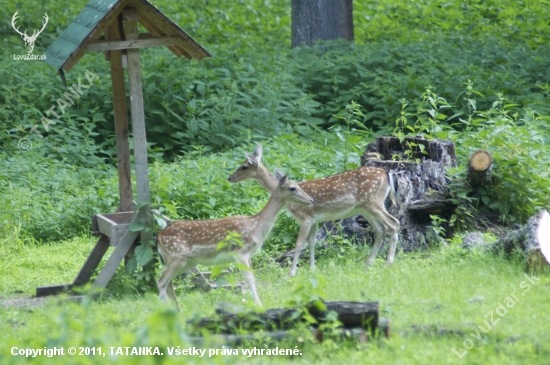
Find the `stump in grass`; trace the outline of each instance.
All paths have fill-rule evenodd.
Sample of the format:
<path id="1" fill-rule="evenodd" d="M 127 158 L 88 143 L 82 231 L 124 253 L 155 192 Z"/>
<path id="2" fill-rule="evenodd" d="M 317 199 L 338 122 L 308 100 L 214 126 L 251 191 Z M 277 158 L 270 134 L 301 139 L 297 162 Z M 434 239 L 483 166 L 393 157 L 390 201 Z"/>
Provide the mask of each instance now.
<path id="1" fill-rule="evenodd" d="M 468 165 L 467 179 L 471 187 L 480 187 L 489 184 L 491 180 L 493 159 L 490 153 L 483 150 L 479 150 L 472 154 L 469 160 Z"/>
<path id="2" fill-rule="evenodd" d="M 437 214 L 448 220 L 454 210 L 453 205 L 448 201 L 449 191 L 445 174 L 446 169 L 457 165 L 454 143 L 450 140 L 428 139 L 418 136 L 410 138 L 406 138 L 401 142 L 397 137 L 378 137 L 375 142 L 369 144 L 361 162 L 363 166 L 369 166 L 378 167 L 394 173 L 397 205 L 388 207 L 388 212 L 400 221 L 399 246 L 403 251 L 413 251 L 427 248 L 429 241 L 431 220 L 430 215 Z M 394 156 L 400 156 L 396 161 Z"/>
<path id="3" fill-rule="evenodd" d="M 532 271 L 538 271 L 546 267 L 550 264 L 550 215 L 546 210 L 542 210 L 530 218 L 525 225 L 515 230 L 508 232 L 490 247 L 495 251 L 501 251 L 507 254 L 511 253 L 515 250 L 520 250 L 525 255 L 527 270 Z"/>
<path id="4" fill-rule="evenodd" d="M 449 195 L 445 173 L 446 169 L 457 165 L 455 147 L 453 141 L 436 139 L 430 140 L 418 136 L 405 139 L 401 142 L 397 137 L 377 137 L 376 141 L 369 144 L 361 160 L 361 165 L 381 168 L 394 174 L 397 205 L 387 207 L 388 212 L 400 221 L 400 227 L 398 248 L 406 252 L 419 250 L 427 248 L 430 239 L 434 234 L 430 228 L 431 222 L 430 214 L 437 214 L 448 220 L 454 211 L 454 206 L 448 201 Z M 330 235 L 339 234 L 359 244 L 374 241 L 374 233 L 369 224 L 360 216 L 339 221 L 341 226 L 336 228 L 334 222 L 325 222 L 319 228 L 316 238 L 318 246 L 327 240 Z M 294 248 L 279 257 L 278 262 L 288 262 L 294 255 Z M 300 254 L 301 258 L 305 252 L 305 247 Z M 396 161 L 393 156 L 398 156 Z"/>

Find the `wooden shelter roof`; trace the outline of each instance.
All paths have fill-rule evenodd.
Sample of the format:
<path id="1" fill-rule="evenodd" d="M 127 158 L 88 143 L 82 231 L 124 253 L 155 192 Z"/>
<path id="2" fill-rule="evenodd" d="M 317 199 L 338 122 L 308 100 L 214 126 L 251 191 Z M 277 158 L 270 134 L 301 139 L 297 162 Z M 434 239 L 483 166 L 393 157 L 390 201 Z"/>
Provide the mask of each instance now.
<path id="1" fill-rule="evenodd" d="M 178 57 L 184 56 L 189 59 L 201 60 L 211 55 L 177 25 L 150 3 L 146 0 L 91 0 L 77 17 L 46 51 L 47 63 L 57 69 L 63 69 L 68 72 L 80 59 L 88 51 L 108 50 L 109 42 L 103 35 L 110 24 L 115 20 L 125 7 L 135 7 L 138 15 L 138 22 L 151 33 L 140 38 L 138 42 L 145 43 L 151 38 L 162 37 L 166 46 Z M 129 49 L 132 42 L 128 42 Z"/>

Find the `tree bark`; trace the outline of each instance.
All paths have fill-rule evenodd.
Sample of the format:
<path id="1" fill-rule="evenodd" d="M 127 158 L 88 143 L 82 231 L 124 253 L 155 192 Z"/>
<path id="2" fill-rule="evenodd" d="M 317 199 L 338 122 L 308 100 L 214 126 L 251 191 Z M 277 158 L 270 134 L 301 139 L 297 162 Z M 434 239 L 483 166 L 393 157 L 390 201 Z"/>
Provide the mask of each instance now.
<path id="1" fill-rule="evenodd" d="M 369 166 L 381 168 L 394 174 L 397 205 L 388 207 L 388 212 L 400 221 L 399 246 L 404 252 L 426 249 L 430 241 L 431 230 L 427 227 L 431 225 L 430 214 L 437 214 L 448 220 L 454 211 L 453 205 L 448 201 L 449 195 L 445 173 L 446 169 L 457 165 L 454 143 L 450 140 L 426 139 L 421 136 L 406 138 L 402 141 L 395 137 L 378 137 L 375 142 L 369 144 L 361 162 L 362 166 Z"/>
<path id="2" fill-rule="evenodd" d="M 526 261 L 526 266 L 528 271 L 538 271 L 546 267 L 550 264 L 550 216 L 546 210 L 541 210 L 529 219 L 525 225 L 515 230 L 511 231 L 506 234 L 491 246 L 492 250 L 499 251 L 509 254 L 516 250 L 520 250 L 524 254 Z"/>
<path id="3" fill-rule="evenodd" d="M 493 159 L 490 153 L 486 151 L 482 150 L 477 150 L 470 158 L 468 164 L 467 179 L 471 187 L 480 187 L 486 185 L 491 182 L 492 171 L 492 167 Z"/>
<path id="4" fill-rule="evenodd" d="M 349 41 L 353 41 L 354 37 L 353 28 L 352 5 L 352 0 L 292 0 L 292 49 L 303 44 L 310 45 L 318 39 L 329 40 L 343 38 Z"/>
<path id="5" fill-rule="evenodd" d="M 401 141 L 396 137 L 377 137 L 376 141 L 369 144 L 366 151 L 361 159 L 361 165 L 381 168 L 394 174 L 397 205 L 387 207 L 388 212 L 400 221 L 400 227 L 398 248 L 406 252 L 415 251 L 428 248 L 428 244 L 434 235 L 433 230 L 427 227 L 432 224 L 430 214 L 436 214 L 447 220 L 451 217 L 455 207 L 448 199 L 450 197 L 445 174 L 446 169 L 450 167 L 456 167 L 457 163 L 454 143 L 449 140 L 442 140 L 436 139 L 428 140 L 418 136 Z M 374 241 L 374 233 L 371 226 L 360 216 L 340 220 L 338 223 L 332 222 L 325 222 L 320 226 L 316 238 L 317 245 L 322 245 L 330 235 L 341 235 L 356 244 L 361 244 Z M 286 263 L 294 257 L 294 248 L 278 257 L 276 261 L 282 263 Z M 300 252 L 300 257 L 304 257 L 306 248 Z M 400 156 L 397 160 L 392 160 L 395 155 Z M 420 144 L 426 153 L 421 152 Z"/>
<path id="6" fill-rule="evenodd" d="M 262 313 L 246 312 L 240 307 L 222 303 L 216 311 L 218 318 L 205 318 L 187 321 L 196 329 L 204 328 L 224 333 L 231 333 L 236 328 L 271 330 L 280 329 L 285 330 L 293 327 L 298 323 L 305 322 L 303 308 L 283 308 L 269 309 Z M 309 314 L 317 320 L 317 324 L 328 322 L 327 314 L 332 311 L 337 312 L 337 318 L 344 328 L 361 328 L 369 331 L 374 334 L 378 331 L 389 335 L 389 324 L 384 324 L 385 328 L 379 328 L 379 302 L 367 302 L 323 301 L 326 309 L 322 310 L 312 302 L 305 305 Z"/>

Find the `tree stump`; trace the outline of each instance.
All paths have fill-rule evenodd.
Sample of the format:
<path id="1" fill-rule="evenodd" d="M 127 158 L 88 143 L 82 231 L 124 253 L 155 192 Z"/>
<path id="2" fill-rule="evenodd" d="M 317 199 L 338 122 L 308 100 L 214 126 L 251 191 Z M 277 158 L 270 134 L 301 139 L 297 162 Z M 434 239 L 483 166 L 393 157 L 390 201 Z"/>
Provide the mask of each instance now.
<path id="1" fill-rule="evenodd" d="M 493 159 L 490 153 L 483 150 L 479 150 L 474 153 L 471 156 L 468 163 L 467 179 L 471 187 L 480 187 L 488 184 L 491 180 Z"/>
<path id="2" fill-rule="evenodd" d="M 538 271 L 546 267 L 550 264 L 550 215 L 546 210 L 542 210 L 530 218 L 525 225 L 507 233 L 492 245 L 491 248 L 493 251 L 502 252 L 509 254 L 516 250 L 523 252 L 526 260 L 526 266 L 528 271 Z"/>
<path id="3" fill-rule="evenodd" d="M 427 227 L 431 225 L 431 214 L 439 215 L 445 219 L 449 219 L 455 208 L 448 200 L 450 196 L 445 172 L 448 167 L 456 167 L 457 163 L 454 142 L 447 140 L 434 139 L 429 141 L 421 136 L 407 138 L 401 143 L 397 137 L 377 137 L 376 141 L 370 143 L 361 159 L 361 165 L 377 167 L 393 173 L 396 184 L 396 206 L 387 206 L 388 212 L 400 221 L 400 228 L 398 248 L 406 252 L 426 249 L 434 232 Z M 363 244 L 367 242 L 374 242 L 374 233 L 368 222 L 360 215 L 334 222 L 325 222 L 320 225 L 316 238 L 317 246 L 321 245 L 332 235 L 339 234 L 356 244 Z M 276 259 L 277 262 L 284 263 L 291 261 L 295 252 L 293 248 Z M 304 257 L 306 248 L 300 252 L 300 257 Z M 396 161 L 393 156 L 398 156 Z"/>
<path id="4" fill-rule="evenodd" d="M 448 220 L 455 208 L 448 200 L 450 190 L 446 187 L 447 181 L 445 174 L 447 168 L 457 166 L 455 147 L 453 141 L 436 139 L 428 140 L 420 136 L 410 138 L 406 138 L 401 142 L 397 137 L 378 137 L 375 142 L 369 144 L 362 158 L 362 166 L 369 166 L 378 167 L 393 173 L 396 183 L 396 206 L 388 206 L 388 212 L 400 221 L 399 247 L 406 252 L 424 249 L 428 247 L 430 232 L 428 228 L 431 224 L 430 214 L 437 214 Z"/>

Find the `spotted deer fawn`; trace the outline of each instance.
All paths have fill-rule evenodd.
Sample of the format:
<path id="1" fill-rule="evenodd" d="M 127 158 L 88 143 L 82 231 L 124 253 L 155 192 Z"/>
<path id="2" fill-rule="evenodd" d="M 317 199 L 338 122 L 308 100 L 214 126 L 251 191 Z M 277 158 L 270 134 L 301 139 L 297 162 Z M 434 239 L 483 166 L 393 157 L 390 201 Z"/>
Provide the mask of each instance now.
<path id="1" fill-rule="evenodd" d="M 312 204 L 313 200 L 297 185 L 277 170 L 273 178 L 274 184 L 271 197 L 265 207 L 257 214 L 253 216 L 236 216 L 215 220 L 177 221 L 160 231 L 157 236 L 157 246 L 162 260 L 166 267 L 157 282 L 160 298 L 166 302 L 170 296 L 179 308 L 172 283 L 174 277 L 193 268 L 198 264 L 210 266 L 235 261 L 247 267 L 241 271 L 250 288 L 254 301 L 262 305 L 257 293 L 254 275 L 250 269 L 251 265 L 250 258 L 261 248 L 262 244 L 272 228 L 279 212 L 285 204 Z M 223 241 L 231 231 L 239 234 L 242 245 L 227 245 L 219 250 L 219 243 Z"/>
<path id="2" fill-rule="evenodd" d="M 290 202 L 286 204 L 286 208 L 300 224 L 300 231 L 296 243 L 295 254 L 290 270 L 290 276 L 295 276 L 298 259 L 306 240 L 309 242 L 310 254 L 310 268 L 314 269 L 315 245 L 318 222 L 348 218 L 360 213 L 373 226 L 375 233 L 375 241 L 365 266 L 369 266 L 373 264 L 386 232 L 390 235 L 390 242 L 387 260 L 387 264 L 393 263 L 395 255 L 399 221 L 387 212 L 384 205 L 385 200 L 389 193 L 391 201 L 395 204 L 393 181 L 393 176 L 382 169 L 372 167 L 363 167 L 324 178 L 297 183 L 314 201 L 314 205 L 304 206 L 298 206 Z M 246 154 L 246 159 L 242 164 L 229 178 L 230 182 L 235 183 L 249 179 L 254 179 L 268 191 L 273 192 L 277 185 L 277 181 L 274 177 L 261 162 L 262 152 L 262 146 L 258 145 L 252 154 Z"/>

